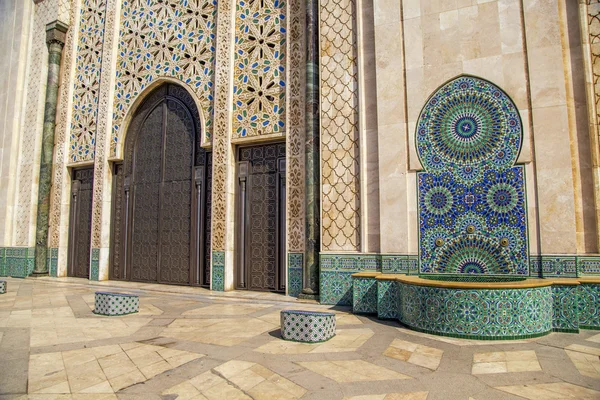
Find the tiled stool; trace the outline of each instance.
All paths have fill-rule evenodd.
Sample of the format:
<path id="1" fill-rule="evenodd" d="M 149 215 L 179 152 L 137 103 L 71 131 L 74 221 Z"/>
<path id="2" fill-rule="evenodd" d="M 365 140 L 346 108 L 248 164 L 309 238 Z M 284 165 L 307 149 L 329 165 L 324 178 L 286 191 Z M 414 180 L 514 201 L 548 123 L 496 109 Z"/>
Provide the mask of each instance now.
<path id="1" fill-rule="evenodd" d="M 0 280 L 0 294 L 2 294 L 6 293 L 7 289 L 7 282 L 2 280 Z"/>
<path id="2" fill-rule="evenodd" d="M 291 310 L 282 310 L 280 314 L 281 322 L 281 335 L 284 340 L 313 343 L 326 341 L 335 336 L 336 330 L 336 322 L 334 313 L 309 311 Z"/>
<path id="3" fill-rule="evenodd" d="M 112 316 L 124 315 L 139 312 L 139 297 L 135 295 L 104 292 L 95 292 L 95 306 L 94 313 L 101 315 Z"/>

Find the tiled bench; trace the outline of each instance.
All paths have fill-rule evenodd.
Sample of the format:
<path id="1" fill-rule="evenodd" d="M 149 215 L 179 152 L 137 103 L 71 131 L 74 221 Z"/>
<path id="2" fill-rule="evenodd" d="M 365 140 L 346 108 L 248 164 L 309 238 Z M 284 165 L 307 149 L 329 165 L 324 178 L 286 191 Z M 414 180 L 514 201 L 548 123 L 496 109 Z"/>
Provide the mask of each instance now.
<path id="1" fill-rule="evenodd" d="M 7 292 L 7 282 L 2 280 L 0 280 L 0 294 L 3 294 Z"/>
<path id="2" fill-rule="evenodd" d="M 99 315 L 114 316 L 131 314 L 139 311 L 139 297 L 136 295 L 115 293 L 103 292 L 95 292 L 95 306 L 94 313 Z"/>
<path id="3" fill-rule="evenodd" d="M 310 311 L 290 310 L 282 310 L 280 314 L 281 322 L 281 335 L 284 340 L 312 343 L 316 343 L 326 341 L 336 335 L 336 322 L 334 313 Z"/>

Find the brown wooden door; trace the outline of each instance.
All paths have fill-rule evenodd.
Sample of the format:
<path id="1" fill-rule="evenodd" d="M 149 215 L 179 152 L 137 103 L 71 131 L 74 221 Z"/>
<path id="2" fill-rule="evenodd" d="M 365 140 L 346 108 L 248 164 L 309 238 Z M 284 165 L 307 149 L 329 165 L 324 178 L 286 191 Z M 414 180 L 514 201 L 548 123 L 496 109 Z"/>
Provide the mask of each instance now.
<path id="1" fill-rule="evenodd" d="M 237 287 L 243 289 L 266 291 L 285 291 L 284 267 L 285 219 L 285 143 L 272 144 L 240 148 L 238 152 L 238 167 L 239 199 L 237 208 L 238 230 L 238 260 Z"/>
<path id="2" fill-rule="evenodd" d="M 207 284 L 205 257 L 206 253 L 210 256 L 206 243 L 206 227 L 210 227 L 210 214 L 206 212 L 207 196 L 207 153 L 199 147 L 198 132 L 199 125 L 195 106 L 185 91 L 173 85 L 167 85 L 155 91 L 140 107 L 139 115 L 134 116 L 128 135 L 124 165 L 115 167 L 115 205 L 113 211 L 113 253 L 111 271 L 111 278 L 147 282 L 200 285 Z"/>
<path id="3" fill-rule="evenodd" d="M 93 190 L 93 177 L 94 171 L 92 166 L 88 168 L 78 169 L 74 170 L 72 174 L 70 215 L 69 248 L 67 275 L 71 277 L 89 278 L 91 239 L 92 204 Z"/>

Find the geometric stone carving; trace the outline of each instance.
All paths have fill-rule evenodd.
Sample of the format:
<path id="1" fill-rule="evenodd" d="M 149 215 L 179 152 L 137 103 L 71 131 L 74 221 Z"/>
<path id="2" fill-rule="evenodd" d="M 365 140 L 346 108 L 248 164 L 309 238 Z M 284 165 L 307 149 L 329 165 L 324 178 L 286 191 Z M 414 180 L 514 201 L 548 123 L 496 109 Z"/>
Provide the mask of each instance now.
<path id="1" fill-rule="evenodd" d="M 320 56 L 321 104 L 321 147 L 322 169 L 322 241 L 323 251 L 360 251 L 360 190 L 359 145 L 357 41 L 355 16 L 357 15 L 355 0 L 325 0 L 320 3 L 320 32 L 321 52 Z"/>

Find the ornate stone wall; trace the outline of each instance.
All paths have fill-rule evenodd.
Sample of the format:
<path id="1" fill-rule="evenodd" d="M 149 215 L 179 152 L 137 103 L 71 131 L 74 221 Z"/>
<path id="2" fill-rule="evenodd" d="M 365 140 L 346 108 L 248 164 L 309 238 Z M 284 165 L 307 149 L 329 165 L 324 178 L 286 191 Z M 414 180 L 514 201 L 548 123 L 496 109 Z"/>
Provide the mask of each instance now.
<path id="1" fill-rule="evenodd" d="M 323 0 L 320 6 L 320 26 L 321 130 L 322 186 L 322 250 L 327 251 L 360 251 L 360 210 L 358 107 L 358 82 L 356 16 L 356 4 L 354 0 Z"/>
<path id="2" fill-rule="evenodd" d="M 118 43 L 117 62 L 112 125 L 113 129 L 110 150 L 112 157 L 119 157 L 120 142 L 123 137 L 124 119 L 133 104 L 147 87 L 161 78 L 172 78 L 187 86 L 198 98 L 203 126 L 204 141 L 208 143 L 212 136 L 213 125 L 214 84 L 216 40 L 216 24 L 217 2 L 213 0 L 166 1 L 154 0 L 122 0 Z"/>
<path id="3" fill-rule="evenodd" d="M 286 130 L 285 120 L 286 114 L 286 55 L 287 51 L 286 40 L 286 17 L 287 5 L 285 0 L 241 0 L 236 2 L 235 53 L 234 51 L 233 122 L 232 138 L 242 138 L 282 133 Z"/>
<path id="4" fill-rule="evenodd" d="M 46 0 L 35 5 L 33 20 L 31 46 L 29 53 L 27 77 L 27 95 L 25 103 L 25 119 L 22 128 L 21 140 L 19 150 L 20 155 L 18 173 L 16 210 L 14 216 L 15 223 L 14 230 L 14 246 L 32 246 L 35 239 L 35 222 L 37 195 L 37 183 L 39 171 L 41 144 L 41 134 L 43 121 L 45 90 L 47 74 L 48 54 L 46 43 L 46 24 L 60 18 L 64 22 L 69 23 L 70 0 Z"/>
<path id="5" fill-rule="evenodd" d="M 76 62 L 76 71 L 73 96 L 73 111 L 71 124 L 69 162 L 71 163 L 88 162 L 94 159 L 96 139 L 96 131 L 99 108 L 100 76 L 103 57 L 103 46 L 104 40 L 107 0 L 83 0 L 79 16 L 79 29 Z"/>

